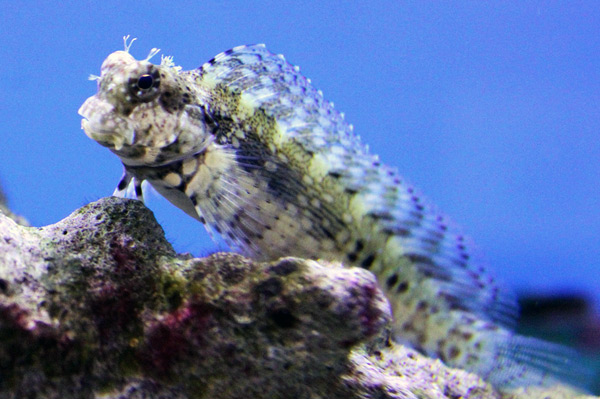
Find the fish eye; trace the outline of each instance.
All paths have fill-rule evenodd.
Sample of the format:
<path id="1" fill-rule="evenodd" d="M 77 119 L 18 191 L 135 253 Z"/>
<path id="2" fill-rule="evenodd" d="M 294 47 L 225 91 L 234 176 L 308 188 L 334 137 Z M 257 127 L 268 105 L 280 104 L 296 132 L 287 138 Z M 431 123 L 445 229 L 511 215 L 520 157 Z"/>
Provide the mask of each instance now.
<path id="1" fill-rule="evenodd" d="M 153 77 L 149 74 L 144 74 L 138 78 L 137 84 L 138 88 L 142 90 L 146 90 L 150 89 L 153 85 L 154 81 Z"/>
<path id="2" fill-rule="evenodd" d="M 159 87 L 160 83 L 160 74 L 155 68 L 149 68 L 148 71 L 137 76 L 132 76 L 129 81 L 128 85 L 130 94 L 139 101 L 144 102 L 149 102 L 156 98 L 160 93 Z"/>

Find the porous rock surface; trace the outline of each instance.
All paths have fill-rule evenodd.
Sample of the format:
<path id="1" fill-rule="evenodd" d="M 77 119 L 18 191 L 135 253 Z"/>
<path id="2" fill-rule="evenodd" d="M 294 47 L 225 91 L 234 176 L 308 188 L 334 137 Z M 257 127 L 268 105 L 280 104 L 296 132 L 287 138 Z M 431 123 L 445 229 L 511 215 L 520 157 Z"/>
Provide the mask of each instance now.
<path id="1" fill-rule="evenodd" d="M 238 255 L 221 253 L 200 259 L 175 253 L 150 211 L 137 201 L 106 197 L 80 209 L 54 225 L 38 228 L 19 225 L 0 212 L 0 398 L 310 398 L 455 398 L 572 398 L 576 395 L 567 389 L 531 390 L 501 394 L 474 375 L 449 367 L 389 341 L 390 307 L 370 272 L 329 263 L 289 258 L 270 263 L 253 262 Z"/>

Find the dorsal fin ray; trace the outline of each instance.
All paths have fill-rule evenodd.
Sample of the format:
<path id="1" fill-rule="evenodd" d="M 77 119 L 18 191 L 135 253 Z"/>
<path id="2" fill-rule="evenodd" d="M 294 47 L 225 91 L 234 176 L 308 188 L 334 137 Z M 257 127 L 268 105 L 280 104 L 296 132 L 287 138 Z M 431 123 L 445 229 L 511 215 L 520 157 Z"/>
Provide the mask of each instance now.
<path id="1" fill-rule="evenodd" d="M 391 231 L 401 231 L 406 235 L 402 238 L 409 255 L 429 260 L 415 266 L 425 275 L 431 276 L 433 267 L 445 275 L 439 286 L 455 301 L 454 305 L 477 314 L 481 317 L 505 325 L 513 325 L 517 315 L 516 301 L 512 293 L 500 287 L 488 272 L 486 263 L 470 240 L 445 216 L 410 185 L 405 183 L 395 169 L 382 166 L 377 157 L 371 154 L 340 113 L 335 110 L 332 104 L 325 101 L 320 92 L 313 88 L 310 82 L 282 57 L 271 53 L 263 45 L 239 46 L 220 54 L 198 69 L 202 81 L 240 94 L 247 103 L 276 120 L 284 141 L 292 138 L 308 153 L 321 153 L 331 172 L 339 173 L 339 182 L 370 199 L 364 205 L 366 212 L 376 215 L 389 214 L 389 219 L 382 218 L 379 222 Z M 253 154 L 249 148 L 243 155 L 264 158 L 266 153 Z M 285 179 L 285 176 L 272 176 L 272 179 Z"/>

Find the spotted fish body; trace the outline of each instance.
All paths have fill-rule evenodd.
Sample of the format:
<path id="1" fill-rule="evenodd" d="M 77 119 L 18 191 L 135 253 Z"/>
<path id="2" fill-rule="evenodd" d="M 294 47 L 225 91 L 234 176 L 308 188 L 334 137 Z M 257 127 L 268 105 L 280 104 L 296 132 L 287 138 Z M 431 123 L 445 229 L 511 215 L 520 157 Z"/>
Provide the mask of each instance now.
<path id="1" fill-rule="evenodd" d="M 147 181 L 172 203 L 222 236 L 232 248 L 257 259 L 270 260 L 285 256 L 332 260 L 368 269 L 376 274 L 393 307 L 395 334 L 398 340 L 449 364 L 475 372 L 500 387 L 555 383 L 563 379 L 576 383 L 583 370 L 574 363 L 570 350 L 516 334 L 510 330 L 518 312 L 515 299 L 496 284 L 470 240 L 414 188 L 368 150 L 344 118 L 283 56 L 271 54 L 263 45 L 241 46 L 220 54 L 196 70 L 183 71 L 167 57 L 157 66 L 148 60 L 134 60 L 126 43 L 125 50 L 112 53 L 103 63 L 98 81 L 98 93 L 83 104 L 79 111 L 85 133 L 120 157 L 126 171 L 114 194 L 124 195 L 131 186 L 140 198 L 142 181 Z"/>

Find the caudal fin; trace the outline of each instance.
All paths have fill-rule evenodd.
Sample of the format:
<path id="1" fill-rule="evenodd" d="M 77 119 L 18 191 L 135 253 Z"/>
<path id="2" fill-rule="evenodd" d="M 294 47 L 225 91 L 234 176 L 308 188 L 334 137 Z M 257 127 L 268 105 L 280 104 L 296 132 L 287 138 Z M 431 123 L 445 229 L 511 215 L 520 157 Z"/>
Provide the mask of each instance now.
<path id="1" fill-rule="evenodd" d="M 497 349 L 495 362 L 486 379 L 497 387 L 506 388 L 535 385 L 540 386 L 549 386 L 557 384 L 568 384 L 586 390 L 591 384 L 594 375 L 593 368 L 576 351 L 560 345 L 533 338 L 513 334 L 509 339 L 502 339 L 497 342 Z"/>

